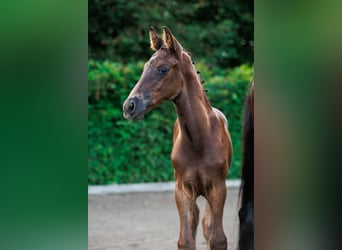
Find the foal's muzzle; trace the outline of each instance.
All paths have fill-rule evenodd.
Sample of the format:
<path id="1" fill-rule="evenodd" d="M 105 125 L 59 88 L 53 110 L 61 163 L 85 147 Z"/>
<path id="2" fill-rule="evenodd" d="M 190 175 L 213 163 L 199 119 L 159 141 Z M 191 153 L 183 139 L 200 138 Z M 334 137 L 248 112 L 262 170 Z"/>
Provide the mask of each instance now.
<path id="1" fill-rule="evenodd" d="M 139 120 L 143 118 L 145 113 L 147 112 L 152 102 L 152 101 L 149 95 L 144 95 L 144 97 L 136 96 L 126 99 L 126 100 L 123 105 L 123 114 L 126 119 L 133 120 Z"/>

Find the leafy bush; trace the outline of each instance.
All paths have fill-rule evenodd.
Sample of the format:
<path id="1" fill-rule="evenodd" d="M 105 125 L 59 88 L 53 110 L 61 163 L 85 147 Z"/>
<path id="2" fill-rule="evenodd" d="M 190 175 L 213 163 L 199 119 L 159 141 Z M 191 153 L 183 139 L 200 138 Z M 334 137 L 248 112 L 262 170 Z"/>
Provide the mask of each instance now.
<path id="1" fill-rule="evenodd" d="M 125 64 L 114 62 L 89 60 L 88 69 L 88 183 L 91 184 L 149 182 L 173 180 L 173 168 L 171 164 L 170 155 L 172 147 L 172 135 L 173 125 L 176 118 L 176 113 L 171 102 L 166 102 L 146 115 L 146 118 L 138 122 L 133 122 L 125 120 L 122 115 L 122 104 L 132 88 L 140 77 L 144 62 Z M 242 109 L 245 95 L 252 77 L 252 67 L 245 65 L 230 70 L 212 69 L 200 62 L 195 65 L 202 73 L 202 78 L 206 80 L 204 87 L 209 90 L 208 95 L 212 105 L 220 109 L 228 118 L 234 148 L 233 163 L 230 171 L 229 178 L 236 178 L 240 177 L 241 147 Z"/>

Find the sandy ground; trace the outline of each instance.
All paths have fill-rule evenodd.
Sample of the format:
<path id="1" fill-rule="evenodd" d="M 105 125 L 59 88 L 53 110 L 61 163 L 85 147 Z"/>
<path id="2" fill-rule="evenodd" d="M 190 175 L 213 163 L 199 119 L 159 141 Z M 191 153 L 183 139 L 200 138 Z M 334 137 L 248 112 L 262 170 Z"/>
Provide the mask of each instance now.
<path id="1" fill-rule="evenodd" d="M 88 195 L 88 250 L 112 250 L 116 249 L 135 250 L 176 250 L 179 230 L 179 222 L 177 209 L 174 200 L 172 192 L 160 192 L 156 193 L 138 193 L 122 194 Z M 228 241 L 228 250 L 235 250 L 237 245 L 238 229 L 238 188 L 230 188 L 228 191 L 224 214 L 224 228 Z M 202 234 L 201 221 L 203 215 L 205 200 L 203 197 L 198 197 L 197 202 L 200 209 L 200 221 L 197 233 L 197 250 L 207 250 L 206 243 Z"/>

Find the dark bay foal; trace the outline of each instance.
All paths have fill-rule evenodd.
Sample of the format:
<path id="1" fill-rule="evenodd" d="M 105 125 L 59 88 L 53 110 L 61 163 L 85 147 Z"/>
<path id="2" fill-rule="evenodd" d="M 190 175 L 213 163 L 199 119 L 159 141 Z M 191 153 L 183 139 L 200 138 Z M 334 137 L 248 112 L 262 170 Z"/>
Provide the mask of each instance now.
<path id="1" fill-rule="evenodd" d="M 204 236 L 208 244 L 208 249 L 215 250 L 227 249 L 227 240 L 223 228 L 222 218 L 226 196 L 226 187 L 225 183 L 232 157 L 232 146 L 226 117 L 218 110 L 212 107 L 207 98 L 196 70 L 188 53 L 184 51 L 181 45 L 168 28 L 164 27 L 162 38 L 150 27 L 150 39 L 151 47 L 155 52 L 145 64 L 142 76 L 129 95 L 123 105 L 123 110 L 125 119 L 137 120 L 142 119 L 145 113 L 151 110 L 165 100 L 173 101 L 178 117 L 174 125 L 173 146 L 171 157 L 176 182 L 174 194 L 180 220 L 180 231 L 178 243 L 178 249 L 196 249 L 196 231 L 199 220 L 199 210 L 195 199 L 201 195 L 205 197 L 207 201 L 202 222 Z"/>

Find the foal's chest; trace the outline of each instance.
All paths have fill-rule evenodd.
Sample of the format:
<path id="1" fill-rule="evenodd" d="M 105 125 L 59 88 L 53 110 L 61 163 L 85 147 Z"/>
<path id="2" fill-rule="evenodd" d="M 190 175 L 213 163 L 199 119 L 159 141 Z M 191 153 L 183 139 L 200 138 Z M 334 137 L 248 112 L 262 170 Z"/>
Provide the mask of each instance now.
<path id="1" fill-rule="evenodd" d="M 228 168 L 227 154 L 221 151 L 221 149 L 211 148 L 210 147 L 199 150 L 195 148 L 185 148 L 180 146 L 174 145 L 171 155 L 171 160 L 174 168 L 176 172 L 180 174 L 188 172 L 188 171 L 202 173 L 210 172 L 214 174 L 214 172 L 218 171 L 220 172 Z"/>

